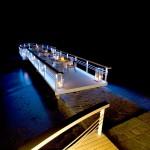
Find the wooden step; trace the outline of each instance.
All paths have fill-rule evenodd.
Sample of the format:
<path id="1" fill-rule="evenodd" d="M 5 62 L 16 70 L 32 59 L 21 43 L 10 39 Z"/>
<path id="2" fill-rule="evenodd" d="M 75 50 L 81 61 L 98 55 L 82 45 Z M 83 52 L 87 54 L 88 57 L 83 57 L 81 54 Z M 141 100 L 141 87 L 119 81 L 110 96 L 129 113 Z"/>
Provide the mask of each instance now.
<path id="1" fill-rule="evenodd" d="M 98 135 L 96 129 L 95 131 L 86 136 L 84 139 L 82 138 L 76 143 L 67 150 L 118 150 L 118 148 L 103 134 L 100 136 Z"/>

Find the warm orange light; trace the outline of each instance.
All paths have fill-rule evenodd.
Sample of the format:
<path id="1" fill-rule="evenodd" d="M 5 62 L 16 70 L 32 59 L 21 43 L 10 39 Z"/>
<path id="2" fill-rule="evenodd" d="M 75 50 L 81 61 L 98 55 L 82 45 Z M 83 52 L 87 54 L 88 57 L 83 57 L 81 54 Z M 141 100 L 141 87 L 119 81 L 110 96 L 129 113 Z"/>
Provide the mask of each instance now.
<path id="1" fill-rule="evenodd" d="M 57 82 L 58 88 L 62 88 L 63 86 L 63 85 L 62 81 L 59 81 Z"/>
<path id="2" fill-rule="evenodd" d="M 65 60 L 63 56 L 61 56 L 60 60 L 63 61 Z"/>

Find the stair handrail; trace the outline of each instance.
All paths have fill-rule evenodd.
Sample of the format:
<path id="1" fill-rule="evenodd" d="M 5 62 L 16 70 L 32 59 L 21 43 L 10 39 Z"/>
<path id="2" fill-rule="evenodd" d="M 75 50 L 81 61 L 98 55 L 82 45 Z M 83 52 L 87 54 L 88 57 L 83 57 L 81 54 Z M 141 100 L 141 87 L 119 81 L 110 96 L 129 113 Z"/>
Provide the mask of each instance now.
<path id="1" fill-rule="evenodd" d="M 109 107 L 109 104 L 107 102 L 103 102 L 101 103 L 96 105 L 77 114 L 67 120 L 67 122 L 71 122 L 70 121 L 72 122 L 68 124 L 64 126 L 64 127 L 57 131 L 53 134 L 48 137 L 44 140 L 42 141 L 38 144 L 31 148 L 33 150 L 38 150 L 60 135 L 74 126 L 86 119 L 98 113 L 99 112 L 100 112 L 99 125 L 98 130 L 98 134 L 101 135 L 103 121 L 104 113 L 105 109 Z"/>

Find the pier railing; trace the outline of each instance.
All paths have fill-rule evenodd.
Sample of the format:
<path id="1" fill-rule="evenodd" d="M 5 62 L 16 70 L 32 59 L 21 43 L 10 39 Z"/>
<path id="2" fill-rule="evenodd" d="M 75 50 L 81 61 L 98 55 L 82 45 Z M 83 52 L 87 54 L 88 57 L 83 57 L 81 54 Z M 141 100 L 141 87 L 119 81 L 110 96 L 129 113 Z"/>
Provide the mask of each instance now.
<path id="1" fill-rule="evenodd" d="M 77 65 L 76 67 L 77 67 L 86 73 L 94 77 L 93 78 L 98 81 L 101 80 L 107 81 L 108 71 L 108 70 L 112 68 L 104 65 L 99 64 L 90 60 L 85 59 L 81 57 L 68 53 L 67 52 L 56 49 L 57 48 L 52 46 L 46 45 L 44 45 L 32 43 L 25 43 L 27 44 L 22 45 L 27 47 L 29 48 L 31 47 L 36 48 L 36 47 L 50 51 L 54 53 L 56 53 L 60 55 L 58 56 L 63 56 L 67 58 L 70 58 L 75 61 Z"/>
<path id="2" fill-rule="evenodd" d="M 107 81 L 108 71 L 111 68 L 86 59 L 82 58 L 78 56 L 67 53 L 68 52 L 61 51 L 52 46 L 44 45 L 33 43 L 27 43 L 19 45 L 19 52 L 23 60 L 28 59 L 43 77 L 45 80 L 51 87 L 55 92 L 56 96 L 63 93 L 67 93 L 96 87 L 103 86 L 107 85 Z M 91 83 L 86 85 L 82 83 L 81 85 L 76 86 L 72 86 L 72 89 L 67 88 L 70 87 L 67 85 L 74 85 L 69 83 L 73 81 L 69 79 L 71 78 L 67 78 L 67 74 L 69 77 L 69 71 L 68 73 L 69 68 L 74 68 L 75 71 L 78 70 L 77 74 L 80 78 L 79 74 L 80 72 L 80 75 L 85 75 L 86 81 L 88 83 L 89 76 L 90 78 L 89 82 L 90 81 L 92 81 L 92 85 Z M 61 60 L 65 60 L 66 57 L 67 59 L 66 60 L 69 62 L 65 63 L 59 62 Z M 76 75 L 74 72 L 71 77 Z M 94 82 L 94 80 L 96 81 L 98 82 Z M 80 80 L 79 82 L 76 83 L 80 83 Z M 78 84 L 73 84 L 76 85 Z"/>
<path id="3" fill-rule="evenodd" d="M 100 137 L 102 133 L 102 128 L 104 116 L 105 109 L 109 107 L 109 104 L 105 102 L 98 104 L 94 106 L 89 109 L 83 111 L 72 117 L 66 121 L 61 129 L 57 131 L 53 134 L 49 136 L 37 144 L 36 143 L 34 140 L 34 147 L 32 142 L 27 146 L 29 147 L 33 150 L 38 150 L 43 147 L 50 142 L 68 130 L 76 125 L 80 123 L 86 119 L 98 113 L 100 113 L 99 119 L 97 120 L 86 130 L 72 142 L 63 149 L 67 149 L 81 139 L 81 137 L 86 137 L 87 134 L 91 132 L 96 128 L 97 128 L 97 133 Z M 33 146 L 28 146 L 31 145 Z"/>
<path id="4" fill-rule="evenodd" d="M 59 71 L 52 67 L 46 62 L 42 59 L 35 53 L 32 51 L 26 46 L 22 46 L 22 48 L 21 45 L 19 48 L 19 52 L 21 56 L 24 59 L 22 60 L 28 59 L 38 71 L 42 76 L 45 80 L 51 87 L 54 91 L 57 91 L 58 88 L 61 88 L 63 80 L 63 72 L 59 72 Z"/>
<path id="5" fill-rule="evenodd" d="M 61 53 L 59 54 L 65 57 L 70 58 L 71 58 L 77 63 L 77 67 L 84 71 L 85 72 L 91 75 L 97 80 L 100 81 L 98 80 L 102 80 L 107 81 L 108 71 L 108 70 L 112 68 L 110 67 L 109 67 L 102 65 L 98 63 L 96 63 L 90 60 L 85 59 L 81 57 L 71 54 L 70 54 L 66 52 L 55 49 L 53 46 L 52 48 L 54 50 L 54 49 L 56 50 L 55 51 Z"/>

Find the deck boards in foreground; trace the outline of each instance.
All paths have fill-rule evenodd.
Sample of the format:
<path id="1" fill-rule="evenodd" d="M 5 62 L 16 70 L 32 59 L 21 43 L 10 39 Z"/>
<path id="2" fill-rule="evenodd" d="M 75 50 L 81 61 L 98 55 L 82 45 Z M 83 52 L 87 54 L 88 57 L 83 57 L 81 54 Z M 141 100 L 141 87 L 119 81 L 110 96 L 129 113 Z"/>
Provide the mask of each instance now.
<path id="1" fill-rule="evenodd" d="M 103 134 L 100 136 L 98 135 L 96 130 L 93 131 L 93 132 L 88 135 L 88 136 L 83 139 L 82 138 L 75 144 L 68 149 L 69 150 L 118 150 L 116 146 Z"/>

